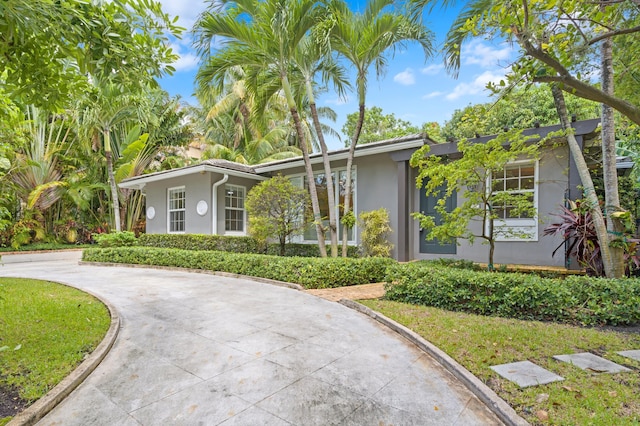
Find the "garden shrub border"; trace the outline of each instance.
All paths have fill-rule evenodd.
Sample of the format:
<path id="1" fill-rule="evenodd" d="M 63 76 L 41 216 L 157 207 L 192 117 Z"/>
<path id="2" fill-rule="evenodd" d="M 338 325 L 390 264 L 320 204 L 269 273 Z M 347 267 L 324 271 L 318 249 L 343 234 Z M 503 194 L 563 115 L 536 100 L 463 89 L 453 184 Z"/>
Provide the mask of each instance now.
<path id="1" fill-rule="evenodd" d="M 300 284 L 308 289 L 329 288 L 379 282 L 383 281 L 387 267 L 396 264 L 395 259 L 375 257 L 363 258 L 332 258 L 286 257 L 258 254 L 245 254 L 206 250 L 190 250 L 167 248 L 132 246 L 134 247 L 92 248 L 84 250 L 82 260 L 90 262 L 100 262 L 153 265 L 208 270 L 258 277 Z"/>
<path id="2" fill-rule="evenodd" d="M 138 246 L 172 248 L 188 250 L 205 250 L 222 251 L 232 253 L 242 253 L 265 254 L 260 248 L 260 244 L 255 238 L 248 236 L 228 236 L 201 234 L 141 234 L 138 238 Z M 316 244 L 287 243 L 285 257 L 320 257 L 319 248 Z M 266 254 L 275 255 L 279 254 L 279 246 L 276 242 L 268 245 Z M 357 257 L 358 253 L 358 247 L 354 246 L 348 246 L 348 257 Z"/>
<path id="3" fill-rule="evenodd" d="M 640 323 L 640 280 L 628 278 L 622 279 L 608 279 L 583 276 L 570 276 L 563 278 L 547 278 L 532 274 L 483 272 L 466 269 L 457 269 L 429 264 L 412 263 L 404 265 L 391 266 L 388 271 L 385 297 L 390 300 L 436 307 L 452 311 L 461 311 L 476 314 L 530 320 L 551 321 L 590 326 L 603 325 L 631 325 Z"/>

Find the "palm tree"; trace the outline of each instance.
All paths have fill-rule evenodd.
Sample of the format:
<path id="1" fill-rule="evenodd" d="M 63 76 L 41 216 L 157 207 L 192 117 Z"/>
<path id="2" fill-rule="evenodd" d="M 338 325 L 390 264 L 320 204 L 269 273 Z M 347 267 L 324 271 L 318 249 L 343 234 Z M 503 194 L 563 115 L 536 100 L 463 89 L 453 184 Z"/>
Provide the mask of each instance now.
<path id="1" fill-rule="evenodd" d="M 122 87 L 112 82 L 96 82 L 96 96 L 85 104 L 80 110 L 80 132 L 87 141 L 91 141 L 94 150 L 98 150 L 102 144 L 106 160 L 109 187 L 111 194 L 112 214 L 116 232 L 122 230 L 121 223 L 119 198 L 114 171 L 114 164 L 119 155 L 118 147 L 113 137 L 113 132 L 118 126 L 131 119 L 137 119 L 142 113 L 142 109 L 135 98 L 123 92 Z"/>
<path id="2" fill-rule="evenodd" d="M 334 61 L 324 43 L 311 35 L 307 35 L 298 45 L 293 59 L 296 69 L 300 74 L 304 92 L 308 102 L 314 130 L 322 155 L 326 179 L 329 217 L 329 226 L 331 245 L 331 257 L 337 257 L 338 251 L 338 238 L 333 177 L 322 125 L 320 121 L 315 99 L 317 74 L 321 75 L 323 84 L 332 82 L 339 95 L 343 96 L 346 88 L 349 87 L 345 69 Z"/>
<path id="3" fill-rule="evenodd" d="M 309 152 L 300 117 L 290 81 L 292 61 L 297 47 L 303 39 L 323 17 L 323 9 L 319 3 L 309 0 L 269 0 L 258 2 L 251 0 L 238 0 L 232 2 L 222 1 L 223 9 L 214 11 L 210 10 L 202 15 L 196 25 L 200 52 L 205 58 L 205 64 L 209 77 L 220 82 L 231 67 L 243 65 L 246 71 L 251 91 L 255 94 L 260 93 L 267 96 L 281 89 L 284 93 L 295 127 L 305 164 L 320 251 L 322 256 L 326 258 L 326 251 L 322 221 L 312 167 L 309 158 Z M 221 46 L 214 56 L 210 51 L 214 37 L 221 37 Z M 200 72 L 196 78 L 202 83 L 206 77 Z M 256 99 L 263 104 L 268 103 L 266 99 Z"/>
<path id="4" fill-rule="evenodd" d="M 416 16 L 389 10 L 396 3 L 391 0 L 370 0 L 364 13 L 354 13 L 343 0 L 336 0 L 331 3 L 329 20 L 333 23 L 330 28 L 332 48 L 348 61 L 356 69 L 356 89 L 358 94 L 359 118 L 351 141 L 347 160 L 344 202 L 344 214 L 349 216 L 352 190 L 351 174 L 355 147 L 358 142 L 364 119 L 368 72 L 371 66 L 375 66 L 376 76 L 380 77 L 387 64 L 386 52 L 394 53 L 395 49 L 410 41 L 418 42 L 422 47 L 426 58 L 432 54 L 433 34 L 420 23 Z M 347 251 L 348 227 L 345 223 L 342 236 L 342 255 L 346 257 Z"/>
<path id="5" fill-rule="evenodd" d="M 42 111 L 34 106 L 28 106 L 26 110 L 25 131 L 27 139 L 26 144 L 16 157 L 16 166 L 8 175 L 14 184 L 18 195 L 25 204 L 27 209 L 43 212 L 57 202 L 63 196 L 63 189 L 66 185 L 61 169 L 58 163 L 58 156 L 70 137 L 70 128 L 65 121 L 65 117 L 50 117 L 48 113 Z"/>

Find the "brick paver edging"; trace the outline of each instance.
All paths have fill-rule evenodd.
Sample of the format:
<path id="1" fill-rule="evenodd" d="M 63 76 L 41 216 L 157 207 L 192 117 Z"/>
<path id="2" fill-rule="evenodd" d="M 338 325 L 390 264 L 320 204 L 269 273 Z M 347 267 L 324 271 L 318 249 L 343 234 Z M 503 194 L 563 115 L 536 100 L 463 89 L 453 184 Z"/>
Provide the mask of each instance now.
<path id="1" fill-rule="evenodd" d="M 104 338 L 92 353 L 73 371 L 45 395 L 23 411 L 17 414 L 6 426 L 30 426 L 35 424 L 54 408 L 65 398 L 93 372 L 111 349 L 118 335 L 120 328 L 120 317 L 114 306 L 107 301 L 96 295 L 84 289 L 78 289 L 78 290 L 91 295 L 105 305 L 109 311 L 111 321 L 110 326 Z M 77 288 L 66 283 L 54 281 L 49 281 L 70 287 Z"/>
<path id="2" fill-rule="evenodd" d="M 368 316 L 403 336 L 432 357 L 458 379 L 507 425 L 512 426 L 521 426 L 530 425 L 526 420 L 518 415 L 514 409 L 510 406 L 492 390 L 475 376 L 452 358 L 434 345 L 426 340 L 416 333 L 404 326 L 369 308 L 356 302 L 342 298 L 338 303 L 362 313 Z"/>

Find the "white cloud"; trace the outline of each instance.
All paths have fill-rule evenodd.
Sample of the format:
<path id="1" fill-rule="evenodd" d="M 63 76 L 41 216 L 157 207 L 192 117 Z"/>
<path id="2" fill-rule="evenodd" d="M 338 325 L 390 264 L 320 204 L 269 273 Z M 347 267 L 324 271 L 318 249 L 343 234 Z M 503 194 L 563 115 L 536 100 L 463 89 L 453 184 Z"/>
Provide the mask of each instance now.
<path id="1" fill-rule="evenodd" d="M 178 25 L 184 27 L 188 30 L 191 30 L 200 13 L 202 13 L 206 8 L 208 4 L 203 1 L 168 0 L 159 0 L 162 5 L 163 10 L 173 17 L 174 16 L 179 16 Z"/>
<path id="2" fill-rule="evenodd" d="M 490 82 L 496 83 L 505 78 L 505 71 L 498 72 L 486 71 L 485 72 L 476 77 L 471 83 L 461 83 L 456 86 L 452 92 L 445 96 L 449 100 L 454 100 L 467 95 L 474 95 L 483 91 Z"/>
<path id="3" fill-rule="evenodd" d="M 427 75 L 435 75 L 439 73 L 444 67 L 443 65 L 439 64 L 433 64 L 421 69 L 421 73 Z"/>
<path id="4" fill-rule="evenodd" d="M 330 104 L 338 106 L 348 104 L 350 100 L 348 95 L 346 95 L 342 97 L 338 96 L 336 97 L 331 99 L 327 99 L 325 102 L 326 104 Z"/>
<path id="5" fill-rule="evenodd" d="M 475 64 L 485 68 L 495 67 L 501 61 L 507 60 L 513 50 L 508 44 L 502 44 L 501 48 L 497 49 L 491 46 L 485 44 L 480 40 L 473 40 L 462 49 L 461 56 L 463 63 L 467 65 L 471 65 Z"/>
<path id="6" fill-rule="evenodd" d="M 433 91 L 435 92 L 432 92 L 423 96 L 422 98 L 425 99 L 429 99 L 433 98 L 438 97 L 444 94 L 444 92 L 437 91 Z"/>
<path id="7" fill-rule="evenodd" d="M 176 70 L 176 72 L 193 70 L 198 67 L 199 58 L 194 52 L 187 47 L 186 49 L 182 44 L 172 43 L 171 47 L 174 52 L 179 55 L 178 59 L 173 65 Z"/>
<path id="8" fill-rule="evenodd" d="M 413 70 L 410 68 L 408 68 L 403 71 L 395 75 L 393 79 L 396 82 L 402 85 L 409 86 L 415 84 L 415 78 Z"/>

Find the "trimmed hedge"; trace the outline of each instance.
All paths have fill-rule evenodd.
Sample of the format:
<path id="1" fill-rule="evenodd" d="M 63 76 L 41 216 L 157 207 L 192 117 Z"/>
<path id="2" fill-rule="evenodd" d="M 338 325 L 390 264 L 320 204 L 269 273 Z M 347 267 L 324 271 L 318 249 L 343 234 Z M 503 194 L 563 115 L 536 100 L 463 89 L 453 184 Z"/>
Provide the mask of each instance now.
<path id="1" fill-rule="evenodd" d="M 383 281 L 387 267 L 396 264 L 395 260 L 386 258 L 324 258 L 283 257 L 267 255 L 230 253 L 219 251 L 207 251 L 166 248 L 139 247 L 97 248 L 86 249 L 83 253 L 83 261 L 154 265 L 190 268 L 224 272 L 266 278 L 300 284 L 306 288 L 328 288 L 378 282 Z"/>
<path id="2" fill-rule="evenodd" d="M 138 245 L 150 247 L 175 248 L 189 250 L 206 250 L 221 251 L 233 253 L 246 253 L 263 254 L 260 249 L 257 240 L 248 236 L 227 236 L 200 234 L 141 234 L 138 240 Z M 314 257 L 319 257 L 320 255 L 317 244 L 304 244 L 290 243 L 286 245 L 285 256 Z M 269 244 L 266 254 L 275 255 L 279 253 L 279 244 Z M 357 257 L 358 252 L 358 248 L 354 246 L 348 246 L 348 257 Z"/>
<path id="3" fill-rule="evenodd" d="M 545 278 L 532 274 L 483 272 L 418 264 L 390 266 L 387 277 L 386 299 L 484 315 L 530 320 L 555 321 L 583 325 L 628 325 L 640 323 L 640 279 L 606 279 L 581 276 L 570 276 L 563 279 Z"/>
<path id="4" fill-rule="evenodd" d="M 228 236 L 197 234 L 141 234 L 138 239 L 138 245 L 142 246 L 164 248 L 172 248 L 188 250 L 207 250 L 222 251 L 234 253 L 258 253 L 258 244 L 256 240 L 250 237 L 234 236 Z"/>

